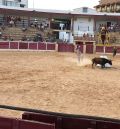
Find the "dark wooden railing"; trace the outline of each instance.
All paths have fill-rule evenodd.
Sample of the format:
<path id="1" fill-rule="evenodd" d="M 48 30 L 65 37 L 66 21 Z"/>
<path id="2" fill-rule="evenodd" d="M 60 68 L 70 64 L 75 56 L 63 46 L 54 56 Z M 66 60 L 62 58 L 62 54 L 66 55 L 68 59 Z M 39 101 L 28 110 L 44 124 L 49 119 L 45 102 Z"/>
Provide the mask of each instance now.
<path id="1" fill-rule="evenodd" d="M 1 127 L 4 127 L 4 129 L 13 129 L 13 128 L 18 129 L 17 125 L 18 125 L 20 126 L 20 129 L 24 129 L 24 127 L 26 127 L 25 129 L 31 129 L 31 126 L 33 127 L 36 129 L 74 129 L 72 128 L 81 129 L 120 129 L 120 120 L 118 119 L 107 118 L 101 117 L 92 116 L 78 115 L 71 114 L 59 113 L 46 111 L 34 109 L 18 107 L 5 105 L 0 105 L 0 108 L 3 109 L 7 109 L 12 110 L 21 111 L 25 112 L 22 115 L 22 119 L 18 119 L 17 122 L 16 119 L 11 118 L 6 118 L 0 117 L 0 125 L 0 129 L 2 129 Z M 10 123 L 11 122 L 12 124 L 16 122 L 18 123 L 20 123 L 16 125 L 15 123 L 16 128 L 15 127 L 9 128 L 11 127 L 6 128 L 6 126 L 4 126 L 3 122 L 7 122 L 6 121 Z M 27 122 L 29 122 L 33 121 L 32 125 L 29 124 L 29 126 L 27 126 L 28 124 Z M 37 127 L 35 126 L 37 122 L 38 124 L 39 122 L 39 126 Z M 21 122 L 22 124 L 22 126 L 21 127 L 20 124 Z M 26 119 L 28 121 L 26 122 Z M 12 126 L 14 125 L 9 125 Z M 42 126 L 41 124 L 42 122 Z M 2 126 L 1 125 L 2 123 Z M 33 125 L 34 123 L 34 126 Z"/>

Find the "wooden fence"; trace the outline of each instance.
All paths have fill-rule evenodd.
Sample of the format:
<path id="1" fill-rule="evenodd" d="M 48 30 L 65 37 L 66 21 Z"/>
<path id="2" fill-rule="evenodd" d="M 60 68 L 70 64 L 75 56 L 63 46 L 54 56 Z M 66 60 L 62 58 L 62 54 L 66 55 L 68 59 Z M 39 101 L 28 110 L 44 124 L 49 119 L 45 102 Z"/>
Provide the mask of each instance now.
<path id="1" fill-rule="evenodd" d="M 76 45 L 67 43 L 62 43 L 56 44 L 58 43 L 42 42 L 32 42 L 12 41 L 11 42 L 5 41 L 1 41 L 0 44 L 0 49 L 2 50 L 6 49 L 11 50 L 42 50 L 51 51 L 66 52 L 75 52 Z M 80 42 L 81 50 L 81 52 L 90 54 L 95 53 L 103 53 L 104 51 L 104 46 L 102 45 L 96 45 L 90 42 L 85 42 L 87 43 Z M 108 46 L 106 44 L 105 49 L 105 53 L 112 53 L 113 51 L 113 49 L 114 45 Z M 117 48 L 117 53 L 120 53 L 120 45 L 116 46 Z"/>

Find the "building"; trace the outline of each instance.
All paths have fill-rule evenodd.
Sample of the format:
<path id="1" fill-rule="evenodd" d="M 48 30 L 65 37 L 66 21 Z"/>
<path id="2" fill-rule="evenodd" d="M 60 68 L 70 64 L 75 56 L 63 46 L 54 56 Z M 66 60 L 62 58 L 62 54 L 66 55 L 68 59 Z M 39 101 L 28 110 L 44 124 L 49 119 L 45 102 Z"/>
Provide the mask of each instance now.
<path id="1" fill-rule="evenodd" d="M 99 5 L 95 6 L 96 10 L 99 12 L 113 12 L 120 13 L 120 0 L 108 0 L 110 1 L 106 0 L 100 0 Z"/>
<path id="2" fill-rule="evenodd" d="M 86 7 L 78 8 L 71 11 L 63 10 L 53 10 L 39 9 L 19 8 L 4 7 L 0 7 L 0 22 L 2 26 L 3 22 L 7 29 L 5 30 L 9 29 L 10 21 L 12 19 L 20 18 L 21 20 L 16 21 L 16 26 L 15 31 L 13 36 L 16 37 L 16 35 L 18 36 L 16 32 L 17 28 L 18 28 L 19 31 L 19 28 L 25 27 L 29 28 L 32 25 L 36 24 L 36 20 L 38 26 L 44 28 L 45 26 L 45 32 L 50 32 L 49 34 L 53 33 L 51 34 L 53 35 L 45 36 L 48 38 L 55 37 L 56 40 L 61 40 L 68 43 L 73 43 L 77 40 L 79 39 L 81 40 L 84 35 L 88 35 L 91 37 L 90 38 L 97 34 L 99 30 L 100 25 L 105 25 L 108 27 L 110 27 L 112 25 L 120 25 L 120 13 L 116 13 L 98 12 L 94 9 L 93 9 Z M 9 35 L 8 31 L 7 30 L 6 35 Z M 10 34 L 12 37 L 13 31 L 12 34 Z M 118 30 L 120 28 L 119 26 Z M 86 39 L 89 40 L 91 39 Z"/>
<path id="3" fill-rule="evenodd" d="M 5 6 L 13 7 L 17 7 L 28 8 L 28 0 L 0 0 L 0 5 Z"/>

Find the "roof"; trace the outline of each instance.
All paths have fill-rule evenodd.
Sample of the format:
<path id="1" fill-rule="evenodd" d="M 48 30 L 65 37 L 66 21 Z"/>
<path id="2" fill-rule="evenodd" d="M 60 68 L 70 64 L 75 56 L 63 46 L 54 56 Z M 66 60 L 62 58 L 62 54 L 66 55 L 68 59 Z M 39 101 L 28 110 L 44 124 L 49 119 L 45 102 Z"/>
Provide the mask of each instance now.
<path id="1" fill-rule="evenodd" d="M 87 15 L 92 16 L 96 16 L 94 15 L 99 16 L 120 16 L 120 13 L 112 13 L 102 12 L 98 12 L 94 9 L 86 7 L 78 8 L 71 10 L 57 10 L 41 9 L 25 8 L 20 8 L 16 7 L 16 8 L 14 7 L 0 6 L 0 12 L 3 13 L 9 14 L 11 12 L 15 14 L 17 13 L 18 15 L 18 13 L 22 15 L 24 15 L 22 14 L 29 16 L 27 15 L 33 16 L 33 11 L 34 13 L 34 14 L 39 16 L 40 13 L 42 13 L 44 17 L 44 14 L 49 14 L 47 15 L 51 14 L 55 14 L 70 15 L 82 15 L 86 16 L 84 15 L 89 16 Z M 84 10 L 82 9 L 87 8 L 87 12 L 82 11 Z"/>
<path id="2" fill-rule="evenodd" d="M 100 0 L 100 5 L 109 4 L 116 3 L 120 3 L 120 0 Z"/>
<path id="3" fill-rule="evenodd" d="M 41 12 L 54 13 L 64 13 L 62 14 L 66 13 L 66 14 L 70 12 L 70 10 L 58 10 L 46 9 L 42 9 L 28 8 L 14 7 L 10 6 L 12 7 L 8 6 L 6 6 L 0 5 L 0 8 L 7 9 L 15 10 L 28 11 L 32 11 Z"/>
<path id="4" fill-rule="evenodd" d="M 81 15 L 87 15 L 100 16 L 120 16 L 120 13 L 113 13 L 101 12 L 97 12 L 95 9 L 84 7 L 80 8 L 78 8 L 73 10 L 72 12 L 71 10 L 71 14 L 76 15 L 74 14 Z M 84 12 L 83 9 L 86 8 L 89 10 L 86 12 Z"/>

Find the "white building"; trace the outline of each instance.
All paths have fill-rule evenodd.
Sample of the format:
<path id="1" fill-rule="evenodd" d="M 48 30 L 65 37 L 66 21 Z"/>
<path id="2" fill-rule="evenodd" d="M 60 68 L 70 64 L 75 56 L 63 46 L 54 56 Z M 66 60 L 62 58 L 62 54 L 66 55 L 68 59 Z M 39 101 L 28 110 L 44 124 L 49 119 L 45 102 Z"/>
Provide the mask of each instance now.
<path id="1" fill-rule="evenodd" d="M 0 0 L 0 5 L 5 6 L 13 7 L 17 7 L 28 8 L 28 0 Z"/>
<path id="2" fill-rule="evenodd" d="M 94 18 L 90 16 L 91 15 L 97 12 L 93 9 L 86 7 L 81 7 L 83 8 L 78 8 L 73 10 L 72 13 L 75 14 L 84 14 L 82 15 L 84 16 L 79 16 L 74 19 L 74 23 L 73 30 L 74 35 L 78 36 L 82 36 L 85 32 L 85 34 L 94 35 Z M 89 15 L 86 17 L 83 15 Z"/>

